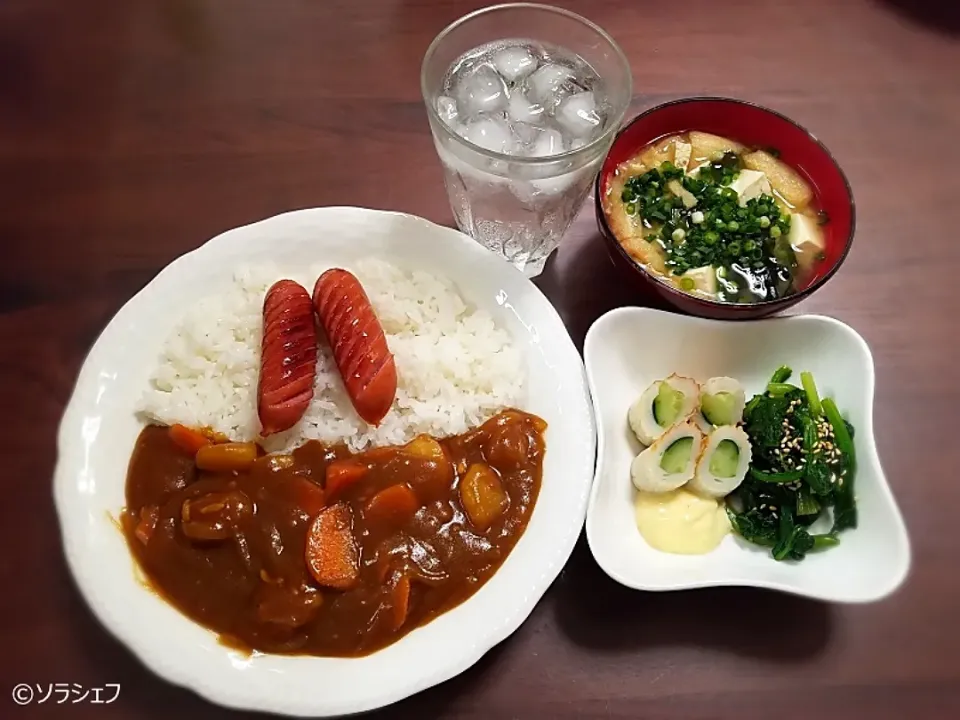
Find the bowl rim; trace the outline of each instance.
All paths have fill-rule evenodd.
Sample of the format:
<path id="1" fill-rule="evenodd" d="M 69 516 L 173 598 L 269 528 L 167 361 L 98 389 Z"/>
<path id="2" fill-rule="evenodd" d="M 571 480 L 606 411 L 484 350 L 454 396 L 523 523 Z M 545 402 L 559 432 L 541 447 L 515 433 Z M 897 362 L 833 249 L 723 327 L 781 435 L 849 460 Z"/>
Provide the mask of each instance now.
<path id="1" fill-rule="evenodd" d="M 669 296 L 713 308 L 728 309 L 737 312 L 740 307 L 745 314 L 749 312 L 748 307 L 758 313 L 764 308 L 788 307 L 808 297 L 834 276 L 846 260 L 852 246 L 856 231 L 856 203 L 851 184 L 847 176 L 833 154 L 821 140 L 806 127 L 780 112 L 755 102 L 732 97 L 703 95 L 679 98 L 659 104 L 636 115 L 617 132 L 594 183 L 595 212 L 604 239 L 615 246 L 621 257 L 645 278 L 656 282 Z M 850 229 L 844 243 L 844 248 L 831 268 L 803 290 L 783 297 L 750 303 L 730 303 L 703 297 L 685 292 L 652 273 L 629 256 L 610 227 L 602 204 L 601 185 L 605 176 L 603 166 L 622 135 L 636 122 L 671 106 L 702 102 L 718 102 L 744 106 L 769 114 L 790 124 L 805 134 L 809 140 L 819 147 L 829 159 L 842 180 L 848 196 L 851 214 Z"/>

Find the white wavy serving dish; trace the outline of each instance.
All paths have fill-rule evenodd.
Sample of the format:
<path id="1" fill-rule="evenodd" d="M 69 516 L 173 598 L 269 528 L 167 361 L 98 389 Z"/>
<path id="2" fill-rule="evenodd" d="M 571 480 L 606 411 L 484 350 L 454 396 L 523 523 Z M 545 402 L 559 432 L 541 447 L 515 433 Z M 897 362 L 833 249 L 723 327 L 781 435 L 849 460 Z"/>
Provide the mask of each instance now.
<path id="1" fill-rule="evenodd" d="M 588 543 L 599 566 L 614 579 L 630 588 L 658 591 L 717 586 L 756 586 L 834 602 L 860 603 L 878 600 L 893 592 L 905 580 L 910 564 L 910 548 L 906 528 L 880 464 L 873 433 L 874 365 L 868 345 L 853 329 L 834 319 L 820 316 L 794 316 L 739 323 L 700 319 L 643 308 L 625 307 L 608 312 L 593 324 L 585 339 L 584 358 L 598 426 L 598 460 L 586 524 Z M 649 384 L 674 372 L 703 381 L 715 375 L 740 379 L 748 398 L 764 389 L 772 373 L 781 365 L 791 366 L 795 374 L 791 381 L 799 382 L 799 371 L 812 371 L 822 396 L 834 397 L 840 410 L 854 424 L 858 467 L 856 483 L 860 527 L 841 533 L 838 547 L 808 556 L 800 563 L 773 561 L 767 548 L 760 548 L 730 534 L 715 551 L 702 555 L 678 555 L 658 551 L 647 544 L 635 526 L 630 463 L 642 448 L 627 426 L 627 410 Z"/>
<path id="2" fill-rule="evenodd" d="M 115 315 L 86 358 L 60 426 L 54 495 L 68 562 L 84 597 L 100 621 L 156 674 L 223 706 L 301 716 L 328 716 L 360 712 L 385 705 L 458 675 L 520 626 L 569 558 L 582 526 L 595 462 L 595 428 L 581 360 L 554 307 L 520 272 L 461 233 L 413 216 L 354 208 L 320 208 L 292 212 L 223 233 L 196 250 L 176 259 Z M 124 504 L 124 480 L 130 453 L 141 425 L 132 411 L 157 360 L 161 343 L 189 305 L 228 281 L 237 265 L 270 261 L 281 267 L 349 263 L 365 256 L 376 256 L 408 269 L 422 269 L 450 277 L 468 300 L 490 312 L 512 335 L 525 354 L 528 375 L 525 408 L 549 421 L 542 488 L 527 530 L 497 573 L 469 600 L 379 652 L 355 659 L 255 655 L 249 658 L 218 643 L 216 635 L 189 620 L 139 583 L 125 541 L 112 521 Z"/>

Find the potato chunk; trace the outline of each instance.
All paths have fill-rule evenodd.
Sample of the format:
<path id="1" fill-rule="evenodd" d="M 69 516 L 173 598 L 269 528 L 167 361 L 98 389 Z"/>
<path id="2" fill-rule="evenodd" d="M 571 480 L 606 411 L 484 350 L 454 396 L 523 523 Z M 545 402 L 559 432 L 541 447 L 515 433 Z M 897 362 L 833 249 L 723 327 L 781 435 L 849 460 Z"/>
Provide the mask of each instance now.
<path id="1" fill-rule="evenodd" d="M 809 204 L 813 196 L 812 190 L 803 178 L 792 168 L 768 153 L 761 150 L 744 155 L 742 159 L 745 166 L 749 169 L 759 171 L 764 173 L 775 191 L 796 210 L 802 210 Z"/>
<path id="2" fill-rule="evenodd" d="M 692 148 L 691 153 L 692 164 L 698 164 L 708 160 L 718 160 L 727 152 L 741 153 L 745 148 L 743 145 L 730 139 L 708 133 L 697 131 L 690 131 L 689 137 Z"/>
<path id="3" fill-rule="evenodd" d="M 509 503 L 509 498 L 503 488 L 498 476 L 489 466 L 479 463 L 474 463 L 468 469 L 466 474 L 460 484 L 460 495 L 461 503 L 472 525 L 480 531 L 484 531 L 492 525 L 494 521 L 502 515 Z"/>

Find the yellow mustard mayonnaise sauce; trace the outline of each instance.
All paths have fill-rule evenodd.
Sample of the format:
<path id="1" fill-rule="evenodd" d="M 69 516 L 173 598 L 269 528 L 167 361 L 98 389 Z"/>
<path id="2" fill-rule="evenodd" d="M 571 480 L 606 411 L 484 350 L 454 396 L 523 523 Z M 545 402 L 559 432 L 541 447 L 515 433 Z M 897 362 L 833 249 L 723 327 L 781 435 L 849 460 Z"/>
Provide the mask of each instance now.
<path id="1" fill-rule="evenodd" d="M 635 516 L 638 529 L 645 540 L 653 547 L 661 551 L 680 554 L 705 554 L 716 548 L 731 528 L 722 500 L 702 497 L 685 489 L 681 488 L 667 493 L 656 493 L 638 492 L 635 498 Z"/>

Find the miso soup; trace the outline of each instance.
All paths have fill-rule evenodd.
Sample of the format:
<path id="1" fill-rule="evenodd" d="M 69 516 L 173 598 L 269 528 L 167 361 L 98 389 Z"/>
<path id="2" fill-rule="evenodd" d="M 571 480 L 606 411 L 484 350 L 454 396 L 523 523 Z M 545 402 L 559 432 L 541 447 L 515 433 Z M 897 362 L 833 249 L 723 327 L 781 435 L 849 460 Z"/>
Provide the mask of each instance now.
<path id="1" fill-rule="evenodd" d="M 698 131 L 692 131 L 656 140 L 617 168 L 602 199 L 605 216 L 619 243 L 633 260 L 684 292 L 722 302 L 751 303 L 777 299 L 804 289 L 814 278 L 826 251 L 825 214 L 820 211 L 813 190 L 801 174 L 779 159 L 776 150 L 748 147 L 734 140 Z"/>

